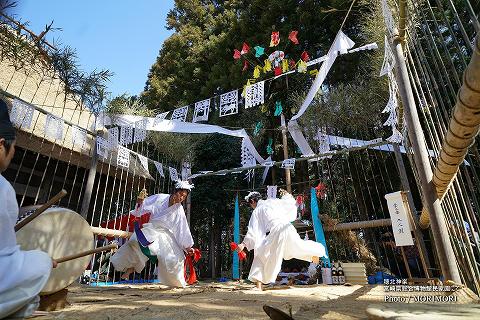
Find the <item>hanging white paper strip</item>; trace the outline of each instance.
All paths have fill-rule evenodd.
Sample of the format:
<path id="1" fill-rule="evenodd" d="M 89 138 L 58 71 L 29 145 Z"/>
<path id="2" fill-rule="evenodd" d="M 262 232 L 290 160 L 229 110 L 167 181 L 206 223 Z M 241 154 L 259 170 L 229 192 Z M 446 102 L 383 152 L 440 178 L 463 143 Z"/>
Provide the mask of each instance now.
<path id="1" fill-rule="evenodd" d="M 110 147 L 110 146 L 109 142 L 105 139 L 97 136 L 96 143 L 97 147 L 96 151 L 97 151 L 98 156 L 104 159 L 108 158 Z"/>
<path id="2" fill-rule="evenodd" d="M 257 83 L 250 85 L 246 87 L 245 96 L 245 108 L 248 108 L 263 104 L 264 102 L 264 81 L 262 81 Z"/>
<path id="3" fill-rule="evenodd" d="M 391 193 L 385 195 L 391 219 L 393 232 L 396 246 L 410 246 L 414 244 L 411 232 L 410 224 L 408 216 L 409 212 L 408 204 L 407 204 L 401 191 Z"/>
<path id="4" fill-rule="evenodd" d="M 45 135 L 57 140 L 61 140 L 63 137 L 64 122 L 63 120 L 52 115 L 48 114 L 46 118 L 45 127 Z"/>
<path id="5" fill-rule="evenodd" d="M 322 154 L 329 153 L 331 149 L 330 148 L 329 140 L 328 139 L 328 135 L 324 133 L 319 129 L 317 133 L 317 137 L 316 137 L 319 144 L 319 154 Z M 332 156 L 328 156 L 327 158 L 332 158 Z"/>
<path id="6" fill-rule="evenodd" d="M 119 128 L 117 127 L 113 127 L 108 130 L 108 140 L 112 148 L 118 146 L 119 142 Z"/>
<path id="7" fill-rule="evenodd" d="M 127 168 L 129 168 L 130 162 L 130 152 L 127 148 L 120 146 L 118 147 L 117 158 L 117 166 L 121 166 Z"/>
<path id="8" fill-rule="evenodd" d="M 133 127 L 129 125 L 125 126 L 122 126 L 120 129 L 120 144 L 123 145 L 127 145 L 132 143 L 133 137 Z"/>
<path id="9" fill-rule="evenodd" d="M 179 180 L 177 170 L 175 168 L 169 167 L 169 170 L 170 180 L 174 182 Z"/>
<path id="10" fill-rule="evenodd" d="M 396 110 L 393 110 L 390 114 L 388 118 L 383 125 L 386 126 L 392 126 L 396 125 L 397 121 L 397 117 Z"/>
<path id="11" fill-rule="evenodd" d="M 392 129 L 393 135 L 386 139 L 386 140 L 392 143 L 394 143 L 401 144 L 403 141 L 403 137 L 401 132 L 397 130 L 397 128 L 396 127 L 392 127 Z"/>
<path id="12" fill-rule="evenodd" d="M 247 167 L 254 166 L 256 165 L 256 161 L 255 158 L 250 151 L 247 144 L 246 143 L 245 139 L 242 139 L 241 160 L 242 167 Z"/>
<path id="13" fill-rule="evenodd" d="M 209 112 L 210 108 L 210 99 L 206 99 L 195 103 L 194 115 L 193 118 L 192 122 L 204 121 L 208 121 Z"/>
<path id="14" fill-rule="evenodd" d="M 185 122 L 187 117 L 188 111 L 188 106 L 183 106 L 185 107 L 178 108 L 174 110 L 171 119 L 173 121 L 178 121 Z"/>
<path id="15" fill-rule="evenodd" d="M 286 159 L 282 161 L 282 166 L 280 167 L 287 169 L 294 169 L 295 167 L 295 158 L 289 158 L 291 159 Z"/>
<path id="16" fill-rule="evenodd" d="M 384 47 L 384 58 L 381 70 L 379 76 L 383 76 L 391 72 L 395 66 L 395 62 L 393 53 L 391 49 L 390 44 L 386 35 L 385 34 Z"/>
<path id="17" fill-rule="evenodd" d="M 160 163 L 156 161 L 154 161 L 154 164 L 157 170 L 160 175 L 160 176 L 164 178 L 165 176 L 163 171 L 163 167 L 162 163 Z"/>
<path id="18" fill-rule="evenodd" d="M 220 96 L 220 106 L 219 117 L 222 117 L 235 114 L 239 113 L 238 112 L 238 90 L 235 90 L 225 93 Z"/>
<path id="19" fill-rule="evenodd" d="M 30 129 L 32 124 L 34 109 L 33 107 L 17 99 L 14 99 L 12 108 L 10 116 L 10 119 L 13 124 L 19 128 Z"/>
<path id="20" fill-rule="evenodd" d="M 267 198 L 276 198 L 277 194 L 277 187 L 276 185 L 274 186 L 267 186 Z"/>
<path id="21" fill-rule="evenodd" d="M 269 167 L 273 167 L 275 163 L 274 161 L 264 161 L 266 162 L 262 163 L 262 166 Z"/>
<path id="22" fill-rule="evenodd" d="M 155 116 L 153 125 L 155 126 L 161 123 L 167 116 L 169 112 L 170 111 L 168 111 L 163 113 L 156 115 L 158 116 Z"/>
<path id="23" fill-rule="evenodd" d="M 143 168 L 148 172 L 149 172 L 148 167 L 148 158 L 145 157 L 145 156 L 138 154 L 138 157 Z"/>
<path id="24" fill-rule="evenodd" d="M 85 149 L 87 145 L 87 134 L 86 130 L 80 128 L 75 126 L 72 126 L 72 145 L 80 147 L 81 149 Z"/>

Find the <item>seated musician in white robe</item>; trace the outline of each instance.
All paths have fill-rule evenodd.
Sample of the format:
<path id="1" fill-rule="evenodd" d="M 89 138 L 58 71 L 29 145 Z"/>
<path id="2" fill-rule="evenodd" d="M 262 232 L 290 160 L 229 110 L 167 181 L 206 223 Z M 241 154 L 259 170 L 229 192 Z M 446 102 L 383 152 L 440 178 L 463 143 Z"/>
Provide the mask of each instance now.
<path id="1" fill-rule="evenodd" d="M 15 151 L 15 130 L 9 119 L 6 103 L 0 99 L 0 319 L 7 318 L 22 318 L 32 315 L 39 305 L 39 294 L 49 278 L 52 266 L 56 266 L 48 254 L 39 250 L 22 251 L 17 244 L 14 228 L 18 218 L 19 210 L 14 189 L 8 181 L 1 175 L 8 167 Z"/>
<path id="2" fill-rule="evenodd" d="M 165 285 L 175 287 L 186 287 L 184 272 L 185 251 L 188 255 L 193 253 L 193 241 L 182 204 L 189 192 L 194 187 L 186 181 L 177 181 L 173 194 L 158 194 L 147 197 L 143 202 L 138 209 L 129 212 L 137 217 L 149 212 L 151 213 L 149 223 L 144 224 L 141 231 L 149 243 L 148 248 L 151 255 L 156 255 L 158 262 L 157 269 L 159 282 Z M 133 234 L 127 242 L 112 256 L 111 261 L 116 270 L 126 272 L 122 275 L 122 279 L 128 279 L 131 273 L 136 272 L 141 272 L 149 258 L 141 250 L 136 234 Z"/>
<path id="3" fill-rule="evenodd" d="M 242 243 L 238 246 L 237 251 L 240 252 L 245 248 L 248 250 L 254 250 L 254 259 L 250 271 L 248 279 L 256 283 L 258 288 L 262 290 L 262 284 L 268 284 L 274 282 L 281 269 L 283 259 L 288 260 L 294 258 L 315 263 L 319 263 L 319 257 L 326 256 L 325 249 L 322 244 L 308 240 L 302 240 L 291 222 L 295 220 L 297 211 L 295 199 L 283 190 L 281 199 L 273 199 L 261 200 L 261 195 L 257 192 L 250 192 L 245 199 L 253 210 L 248 226 L 248 231 Z"/>

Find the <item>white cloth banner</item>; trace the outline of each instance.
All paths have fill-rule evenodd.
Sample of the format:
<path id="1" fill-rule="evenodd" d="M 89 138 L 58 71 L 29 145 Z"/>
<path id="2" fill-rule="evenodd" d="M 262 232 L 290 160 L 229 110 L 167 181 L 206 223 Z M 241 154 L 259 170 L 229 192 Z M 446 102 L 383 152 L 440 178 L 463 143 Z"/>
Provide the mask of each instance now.
<path id="1" fill-rule="evenodd" d="M 411 232 L 409 217 L 410 212 L 409 211 L 408 205 L 403 196 L 401 191 L 391 193 L 385 195 L 391 219 L 393 232 L 396 246 L 410 246 L 414 244 Z"/>
<path id="2" fill-rule="evenodd" d="M 148 167 L 148 158 L 142 155 L 138 154 L 137 155 L 142 166 L 147 172 L 149 172 Z"/>
<path id="3" fill-rule="evenodd" d="M 175 168 L 169 167 L 169 171 L 170 179 L 172 182 L 178 181 L 179 180 L 177 170 Z"/>
<path id="4" fill-rule="evenodd" d="M 307 109 L 310 105 L 321 86 L 322 85 L 338 54 L 343 54 L 345 53 L 354 46 L 354 42 L 350 39 L 340 30 L 337 34 L 335 39 L 327 54 L 327 59 L 322 65 L 315 79 L 313 84 L 308 93 L 299 111 L 291 120 L 295 120 L 302 116 Z"/>
<path id="5" fill-rule="evenodd" d="M 277 196 L 277 187 L 276 185 L 274 186 L 267 186 L 267 198 L 276 198 Z"/>
<path id="6" fill-rule="evenodd" d="M 117 166 L 121 166 L 127 168 L 129 168 L 130 162 L 130 152 L 127 148 L 120 146 L 118 147 L 117 158 Z"/>
<path id="7" fill-rule="evenodd" d="M 292 171 L 295 167 L 295 158 L 289 158 L 291 159 L 286 159 L 282 161 L 282 163 L 281 167 L 287 169 L 292 169 Z"/>
<path id="8" fill-rule="evenodd" d="M 12 108 L 10 116 L 10 119 L 13 124 L 19 128 L 30 129 L 32 122 L 33 118 L 34 108 L 26 103 L 17 99 L 14 99 Z"/>
<path id="9" fill-rule="evenodd" d="M 195 103 L 194 115 L 193 118 L 192 122 L 204 121 L 208 121 L 210 106 L 210 99 L 206 99 Z"/>
<path id="10" fill-rule="evenodd" d="M 154 164 L 161 177 L 165 178 L 163 177 L 165 177 L 163 170 L 163 166 L 162 163 L 160 163 L 156 161 L 154 161 Z"/>
<path id="11" fill-rule="evenodd" d="M 155 118 L 145 117 L 130 115 L 115 115 L 111 117 L 101 113 L 98 118 L 103 118 L 98 122 L 107 125 L 115 125 L 122 126 L 133 123 L 142 119 L 147 119 L 147 130 L 151 131 L 166 132 L 200 134 L 208 134 L 217 133 L 245 139 L 245 144 L 258 163 L 262 164 L 266 160 L 260 156 L 250 139 L 245 129 L 233 130 L 226 129 L 219 126 L 205 124 L 184 122 L 165 120 L 155 123 Z M 93 128 L 97 130 L 101 128 Z"/>
<path id="12" fill-rule="evenodd" d="M 52 115 L 48 114 L 46 118 L 45 127 L 45 135 L 50 137 L 56 140 L 60 140 L 63 138 L 64 122 L 61 118 L 58 118 Z"/>

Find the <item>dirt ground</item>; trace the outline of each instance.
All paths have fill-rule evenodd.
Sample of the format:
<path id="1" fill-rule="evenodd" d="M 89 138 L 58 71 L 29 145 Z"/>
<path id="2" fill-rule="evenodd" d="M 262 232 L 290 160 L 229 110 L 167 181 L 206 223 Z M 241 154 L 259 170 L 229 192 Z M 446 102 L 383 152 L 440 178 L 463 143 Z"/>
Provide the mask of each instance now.
<path id="1" fill-rule="evenodd" d="M 157 285 L 119 285 L 108 287 L 91 287 L 74 284 L 69 289 L 67 301 L 71 304 L 64 309 L 52 312 L 46 316 L 34 317 L 39 320 L 56 319 L 106 319 L 110 320 L 119 319 L 190 319 L 194 320 L 207 319 L 269 319 L 262 308 L 265 304 L 278 308 L 288 314 L 290 307 L 294 320 L 311 319 L 367 319 L 366 310 L 370 304 L 376 304 L 383 303 L 385 293 L 382 286 L 331 286 L 321 285 L 272 288 L 262 292 L 252 290 L 253 286 L 239 283 L 225 283 L 203 282 L 185 289 L 173 289 Z"/>

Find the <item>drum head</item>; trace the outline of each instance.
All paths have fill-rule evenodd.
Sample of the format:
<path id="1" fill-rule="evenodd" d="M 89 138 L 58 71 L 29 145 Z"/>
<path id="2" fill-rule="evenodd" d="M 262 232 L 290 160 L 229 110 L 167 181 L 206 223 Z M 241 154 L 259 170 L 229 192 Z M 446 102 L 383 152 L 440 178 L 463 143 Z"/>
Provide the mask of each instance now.
<path id="1" fill-rule="evenodd" d="M 75 212 L 65 208 L 50 208 L 25 226 L 16 233 L 18 243 L 22 250 L 31 250 L 38 249 L 48 253 L 51 257 L 55 259 L 89 250 L 94 248 L 94 239 L 93 234 L 89 225 L 80 215 Z M 83 274 L 90 261 L 91 255 L 58 264 L 57 268 L 53 269 L 49 279 L 41 294 L 52 294 L 68 286 Z"/>

